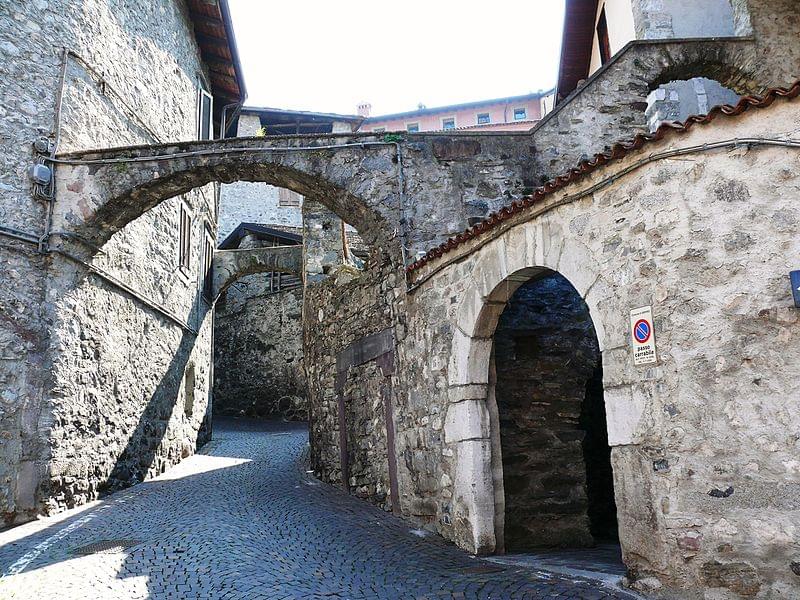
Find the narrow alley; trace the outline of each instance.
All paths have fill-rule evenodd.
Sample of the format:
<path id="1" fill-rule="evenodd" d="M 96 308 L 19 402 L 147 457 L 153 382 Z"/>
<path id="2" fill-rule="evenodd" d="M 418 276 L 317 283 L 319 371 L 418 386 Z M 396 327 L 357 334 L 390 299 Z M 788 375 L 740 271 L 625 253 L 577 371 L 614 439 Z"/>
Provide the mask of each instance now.
<path id="1" fill-rule="evenodd" d="M 61 515 L 40 520 L 0 533 L 0 598 L 80 599 L 185 598 L 197 599 L 360 598 L 568 598 L 583 599 L 634 598 L 630 594 L 598 580 L 586 580 L 501 561 L 474 558 L 450 544 L 329 485 L 321 484 L 307 470 L 307 430 L 301 425 L 220 420 L 216 426 L 213 441 L 202 450 L 159 477 Z"/>

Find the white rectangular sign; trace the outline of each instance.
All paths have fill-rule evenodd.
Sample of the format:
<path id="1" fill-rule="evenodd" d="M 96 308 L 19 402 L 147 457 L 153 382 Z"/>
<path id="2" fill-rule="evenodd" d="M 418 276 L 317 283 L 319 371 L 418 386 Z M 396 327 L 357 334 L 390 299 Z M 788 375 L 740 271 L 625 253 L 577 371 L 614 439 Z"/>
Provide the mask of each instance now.
<path id="1" fill-rule="evenodd" d="M 657 362 L 655 338 L 651 306 L 638 308 L 630 311 L 631 337 L 633 343 L 634 357 L 634 364 L 638 366 Z"/>

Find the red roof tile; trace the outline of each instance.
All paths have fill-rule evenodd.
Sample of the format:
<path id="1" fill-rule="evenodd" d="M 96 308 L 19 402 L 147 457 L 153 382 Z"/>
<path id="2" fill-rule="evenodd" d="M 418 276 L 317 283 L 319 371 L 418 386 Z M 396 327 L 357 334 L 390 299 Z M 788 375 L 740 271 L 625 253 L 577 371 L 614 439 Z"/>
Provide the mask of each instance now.
<path id="1" fill-rule="evenodd" d="M 619 142 L 613 145 L 609 152 L 596 154 L 592 160 L 581 161 L 577 167 L 537 188 L 532 195 L 519 199 L 491 214 L 482 221 L 427 252 L 423 257 L 406 267 L 406 272 L 410 273 L 420 268 L 432 260 L 442 256 L 469 240 L 496 227 L 501 223 L 537 203 L 547 196 L 588 175 L 597 169 L 613 161 L 619 160 L 648 144 L 664 139 L 667 135 L 685 134 L 696 124 L 708 124 L 721 115 L 729 117 L 737 116 L 752 108 L 768 108 L 779 98 L 792 99 L 800 95 L 800 80 L 788 88 L 777 87 L 769 89 L 763 97 L 753 96 L 742 97 L 736 106 L 724 105 L 713 107 L 708 114 L 691 116 L 684 122 L 664 122 L 653 134 L 637 134 L 632 140 Z"/>

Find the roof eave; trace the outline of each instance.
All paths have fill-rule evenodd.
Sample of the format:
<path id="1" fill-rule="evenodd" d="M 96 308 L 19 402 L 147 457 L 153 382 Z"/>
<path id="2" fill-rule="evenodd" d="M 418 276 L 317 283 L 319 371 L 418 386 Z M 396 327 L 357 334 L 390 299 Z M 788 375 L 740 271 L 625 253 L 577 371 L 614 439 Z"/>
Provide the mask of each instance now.
<path id="1" fill-rule="evenodd" d="M 233 62 L 234 68 L 239 86 L 239 100 L 242 104 L 247 96 L 246 86 L 234 29 L 229 6 L 228 0 L 219 0 L 220 11 L 227 35 Z"/>

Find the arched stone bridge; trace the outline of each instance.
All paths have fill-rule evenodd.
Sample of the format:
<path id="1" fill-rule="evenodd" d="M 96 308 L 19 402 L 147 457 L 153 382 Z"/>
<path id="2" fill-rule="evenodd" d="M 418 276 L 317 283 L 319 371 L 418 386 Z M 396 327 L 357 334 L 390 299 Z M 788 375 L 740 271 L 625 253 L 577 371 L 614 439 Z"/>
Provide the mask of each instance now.
<path id="1" fill-rule="evenodd" d="M 236 281 L 248 275 L 259 273 L 277 272 L 303 277 L 303 247 L 299 245 L 242 249 L 220 250 L 214 251 L 212 267 L 212 298 L 216 299 L 231 285 Z"/>
<path id="2" fill-rule="evenodd" d="M 398 247 L 397 238 L 402 235 L 407 252 L 415 253 L 428 248 L 465 227 L 469 218 L 479 218 L 529 189 L 532 159 L 525 144 L 528 135 L 507 134 L 456 135 L 424 134 L 402 137 L 385 137 L 366 134 L 256 138 L 133 147 L 60 156 L 56 162 L 57 199 L 53 217 L 53 229 L 78 236 L 99 247 L 124 226 L 164 200 L 211 182 L 255 181 L 288 188 L 321 203 L 357 229 L 368 243 Z"/>

